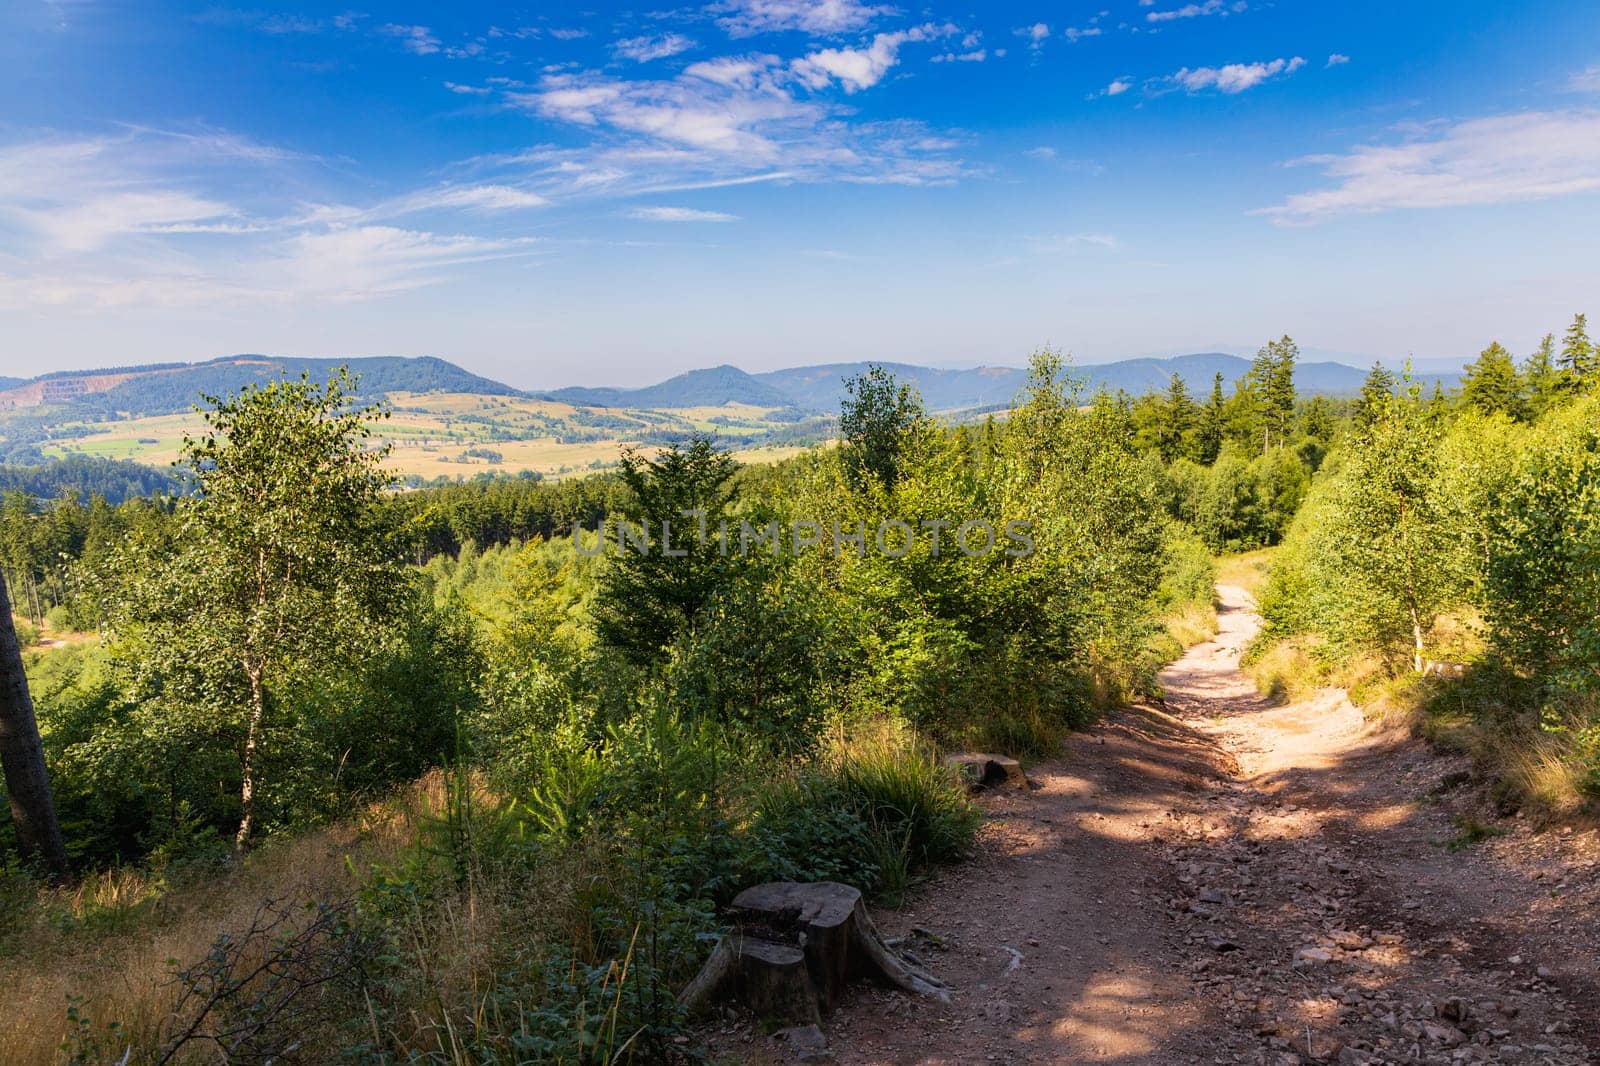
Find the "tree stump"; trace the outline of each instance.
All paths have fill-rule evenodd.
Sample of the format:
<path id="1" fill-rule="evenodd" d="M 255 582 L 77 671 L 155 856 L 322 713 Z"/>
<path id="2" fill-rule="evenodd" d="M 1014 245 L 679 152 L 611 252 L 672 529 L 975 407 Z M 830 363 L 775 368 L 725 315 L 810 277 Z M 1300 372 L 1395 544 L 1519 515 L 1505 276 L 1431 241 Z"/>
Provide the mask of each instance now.
<path id="1" fill-rule="evenodd" d="M 949 756 L 944 760 L 946 766 L 955 768 L 973 791 L 1000 788 L 1026 790 L 1031 786 L 1017 759 L 989 753 L 962 753 Z"/>
<path id="2" fill-rule="evenodd" d="M 735 929 L 724 937 L 696 978 L 684 990 L 679 999 L 691 1016 L 701 1013 L 715 998 L 735 998 L 763 1019 L 796 1026 L 813 1024 L 842 1000 L 847 982 L 858 977 L 877 979 L 904 990 L 948 1002 L 950 987 L 889 949 L 877 932 L 856 888 L 835 882 L 802 883 L 776 882 L 752 887 L 737 895 L 729 911 Z"/>

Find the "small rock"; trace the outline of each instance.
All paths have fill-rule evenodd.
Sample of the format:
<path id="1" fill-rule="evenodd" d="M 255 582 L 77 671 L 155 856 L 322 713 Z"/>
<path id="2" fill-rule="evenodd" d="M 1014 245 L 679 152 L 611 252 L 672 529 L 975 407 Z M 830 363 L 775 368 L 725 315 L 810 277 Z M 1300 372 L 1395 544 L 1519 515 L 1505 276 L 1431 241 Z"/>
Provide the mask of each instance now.
<path id="1" fill-rule="evenodd" d="M 1310 968 L 1331 962 L 1333 957 L 1330 950 L 1314 946 L 1305 946 L 1295 950 L 1292 964 L 1294 969 L 1301 970 Z"/>
<path id="2" fill-rule="evenodd" d="M 1422 1026 L 1423 1035 L 1433 1042 L 1443 1044 L 1447 1047 L 1454 1047 L 1458 1046 L 1466 1041 L 1465 1034 L 1453 1026 L 1429 1021 L 1423 1021 Z"/>

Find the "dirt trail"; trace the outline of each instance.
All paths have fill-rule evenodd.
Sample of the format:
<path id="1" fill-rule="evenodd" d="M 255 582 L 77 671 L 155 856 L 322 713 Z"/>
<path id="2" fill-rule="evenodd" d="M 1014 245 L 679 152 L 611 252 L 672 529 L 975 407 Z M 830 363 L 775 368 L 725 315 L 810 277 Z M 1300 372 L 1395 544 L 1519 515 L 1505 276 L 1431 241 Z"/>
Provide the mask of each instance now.
<path id="1" fill-rule="evenodd" d="M 1165 707 L 1134 707 L 1071 739 L 1062 758 L 1030 767 L 1035 792 L 990 796 L 976 859 L 942 875 L 902 910 L 878 913 L 879 925 L 958 990 L 949 1005 L 866 988 L 827 1020 L 831 1060 L 849 1064 L 1068 1063 L 1581 1063 L 1600 1062 L 1600 841 L 1594 831 L 1536 833 L 1518 819 L 1494 824 L 1490 838 L 1453 851 L 1463 813 L 1486 819 L 1484 795 L 1466 780 L 1465 764 L 1395 735 L 1372 732 L 1341 690 L 1278 708 L 1261 699 L 1237 664 L 1259 624 L 1245 590 L 1222 586 L 1217 639 L 1194 647 L 1164 672 Z M 732 1019 L 711 1035 L 713 1050 L 739 1062 L 783 1062 L 794 1058 L 744 1019 Z"/>

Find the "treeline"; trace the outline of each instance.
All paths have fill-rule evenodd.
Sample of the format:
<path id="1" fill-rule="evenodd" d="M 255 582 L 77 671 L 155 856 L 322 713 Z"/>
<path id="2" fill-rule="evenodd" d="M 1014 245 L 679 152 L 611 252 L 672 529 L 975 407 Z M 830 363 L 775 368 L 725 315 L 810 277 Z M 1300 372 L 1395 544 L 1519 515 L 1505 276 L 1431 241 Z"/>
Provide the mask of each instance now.
<path id="1" fill-rule="evenodd" d="M 1551 336 L 1518 368 L 1502 345 L 1491 344 L 1472 366 L 1455 403 L 1427 397 L 1405 377 L 1366 396 L 1349 432 L 1332 454 L 1290 530 L 1262 598 L 1267 643 L 1300 637 L 1325 670 L 1371 661 L 1396 682 L 1402 701 L 1425 706 L 1436 721 L 1458 724 L 1521 790 L 1565 807 L 1600 788 L 1600 519 L 1600 356 L 1579 315 L 1558 347 Z"/>

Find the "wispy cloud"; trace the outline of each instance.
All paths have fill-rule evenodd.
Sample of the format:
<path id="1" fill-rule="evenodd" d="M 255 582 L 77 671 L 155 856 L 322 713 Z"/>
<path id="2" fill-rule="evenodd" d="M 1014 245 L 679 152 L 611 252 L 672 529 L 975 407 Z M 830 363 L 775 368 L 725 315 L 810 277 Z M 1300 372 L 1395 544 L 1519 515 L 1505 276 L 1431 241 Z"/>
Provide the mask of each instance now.
<path id="1" fill-rule="evenodd" d="M 1393 144 L 1363 145 L 1341 155 L 1319 155 L 1294 162 L 1321 167 L 1331 186 L 1289 197 L 1284 203 L 1256 211 L 1282 225 L 1318 223 L 1341 215 L 1533 201 L 1600 190 L 1600 110 L 1532 111 L 1453 123 L 1433 136 L 1421 136 Z"/>
<path id="2" fill-rule="evenodd" d="M 1328 56 L 1324 69 L 1330 69 L 1336 66 L 1347 64 L 1350 62 L 1350 56 L 1340 53 L 1333 53 Z"/>
<path id="3" fill-rule="evenodd" d="M 379 210 L 383 213 L 406 214 L 434 210 L 510 211 L 543 207 L 549 204 L 549 199 L 537 193 L 501 184 L 444 186 L 408 195 Z"/>
<path id="4" fill-rule="evenodd" d="M 711 9 L 719 15 L 717 21 L 731 36 L 740 37 L 783 31 L 799 31 L 818 36 L 827 36 L 866 28 L 879 16 L 890 12 L 892 8 L 865 4 L 857 0 L 730 0 Z"/>
<path id="5" fill-rule="evenodd" d="M 643 63 L 680 54 L 696 47 L 696 41 L 677 33 L 668 33 L 660 36 L 640 36 L 619 40 L 613 46 L 614 53 L 621 57 Z"/>
<path id="6" fill-rule="evenodd" d="M 129 129 L 116 136 L 38 139 L 0 146 L 0 262 L 24 264 L 0 277 L 0 304 L 9 307 L 218 306 L 223 304 L 335 301 L 375 298 L 444 280 L 459 266 L 530 252 L 531 237 L 448 233 L 381 223 L 380 218 L 427 212 L 445 218 L 539 206 L 544 199 L 526 190 L 496 185 L 457 185 L 430 189 L 368 207 L 235 200 L 239 190 L 277 190 L 306 176 L 305 157 L 222 133 Z"/>
<path id="7" fill-rule="evenodd" d="M 639 220 L 670 223 L 703 222 L 723 223 L 737 221 L 739 216 L 718 211 L 669 206 L 647 206 L 635 208 L 628 212 L 628 217 Z"/>
<path id="8" fill-rule="evenodd" d="M 383 35 L 399 39 L 405 50 L 419 56 L 438 53 L 441 49 L 441 42 L 432 32 L 429 27 L 420 25 L 403 25 L 390 23 L 380 27 L 379 32 Z"/>
<path id="9" fill-rule="evenodd" d="M 1178 8 L 1156 11 L 1151 11 L 1146 14 L 1146 20 L 1151 23 L 1159 23 L 1192 18 L 1241 13 L 1248 9 L 1248 4 L 1243 0 L 1206 0 L 1202 3 L 1190 3 Z"/>
<path id="10" fill-rule="evenodd" d="M 1128 91 L 1133 85 L 1132 81 L 1127 78 L 1117 78 L 1106 85 L 1099 95 L 1110 96 L 1115 96 L 1120 95 Z"/>
<path id="11" fill-rule="evenodd" d="M 1030 249 L 1037 254 L 1055 254 L 1089 247 L 1115 251 L 1120 246 L 1118 240 L 1112 235 L 1104 233 L 1087 232 L 1085 233 L 1030 235 L 1023 238 Z"/>
<path id="12" fill-rule="evenodd" d="M 1567 86 L 1569 91 L 1581 93 L 1600 92 L 1600 63 L 1590 66 L 1583 71 L 1572 74 L 1568 81 Z"/>
<path id="13" fill-rule="evenodd" d="M 862 46 L 814 48 L 789 61 L 766 52 L 714 57 L 692 63 L 674 77 L 639 78 L 599 70 L 553 71 L 529 86 L 507 87 L 503 99 L 514 108 L 589 131 L 588 146 L 544 150 L 523 160 L 524 169 L 490 169 L 483 173 L 524 174 L 546 195 L 629 195 L 647 187 L 738 180 L 753 174 L 782 173 L 789 180 L 926 184 L 954 180 L 963 170 L 952 154 L 960 145 L 913 122 L 867 122 L 839 100 L 879 85 L 900 62 L 906 45 L 952 38 L 977 43 L 979 38 L 952 25 L 929 23 L 875 35 Z"/>
<path id="14" fill-rule="evenodd" d="M 1184 68 L 1166 78 L 1157 80 L 1152 87 L 1165 90 L 1180 89 L 1189 93 L 1196 93 L 1212 89 L 1228 94 L 1241 93 L 1277 76 L 1292 74 L 1307 64 L 1303 57 L 1296 56 L 1289 59 L 1278 58 L 1271 61 L 1229 64 L 1217 67 Z"/>

